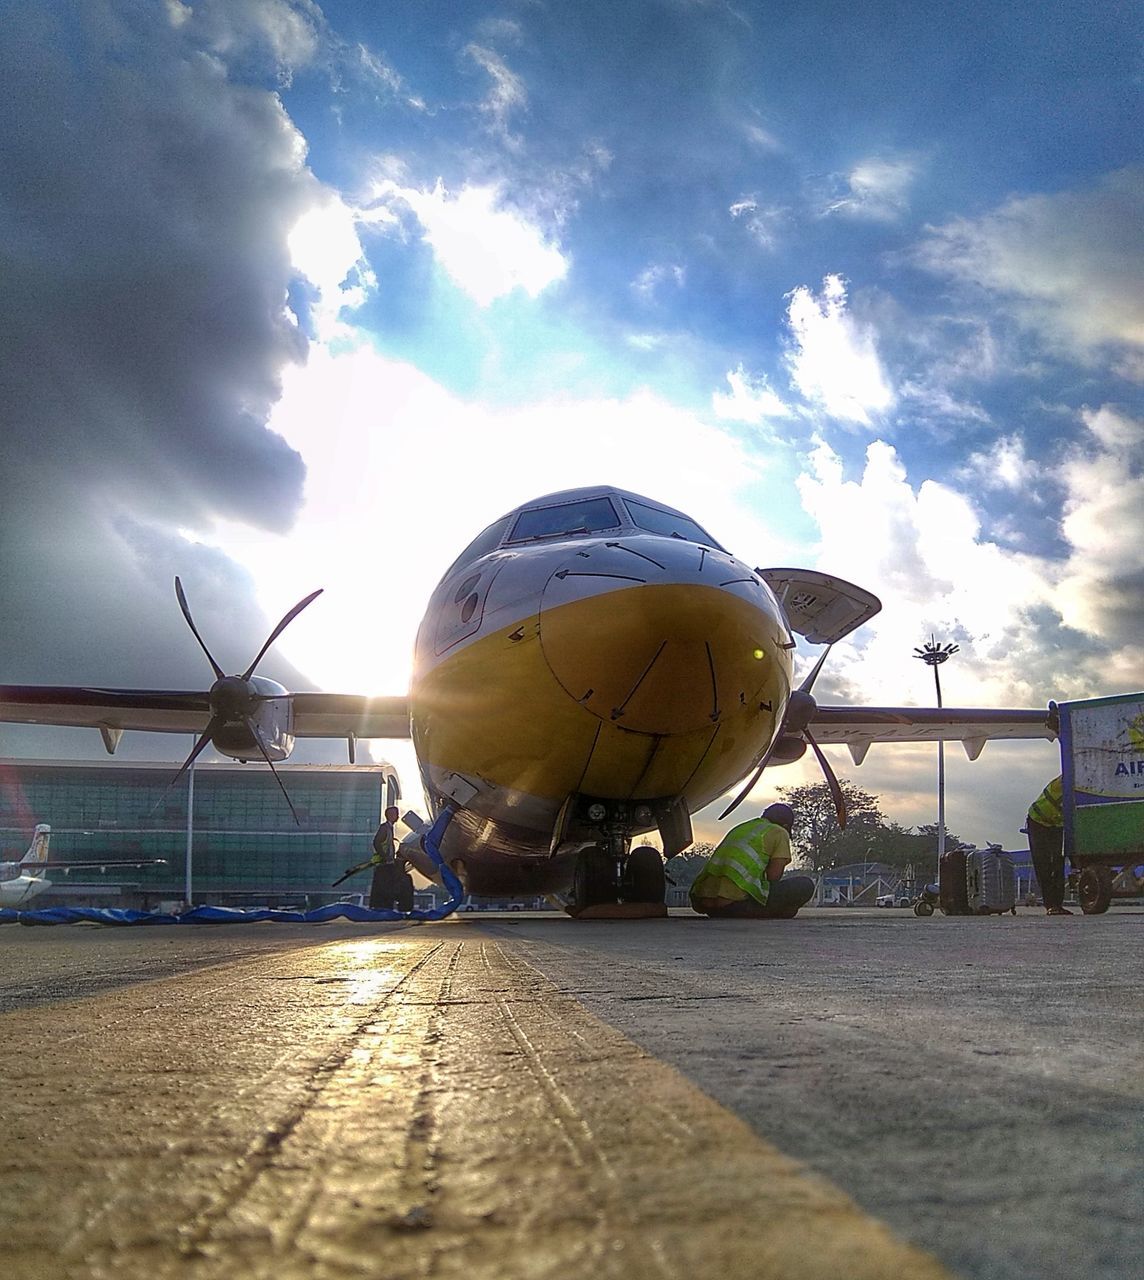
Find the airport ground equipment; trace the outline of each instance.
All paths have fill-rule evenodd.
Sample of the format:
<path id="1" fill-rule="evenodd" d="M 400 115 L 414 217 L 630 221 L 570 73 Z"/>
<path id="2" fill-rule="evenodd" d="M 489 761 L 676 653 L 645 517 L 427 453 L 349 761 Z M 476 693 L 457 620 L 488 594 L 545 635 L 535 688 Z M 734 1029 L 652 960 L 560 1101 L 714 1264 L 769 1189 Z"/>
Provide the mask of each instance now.
<path id="1" fill-rule="evenodd" d="M 971 851 L 966 855 L 965 864 L 967 902 L 969 913 L 978 915 L 1016 913 L 1016 879 L 1014 865 L 1011 856 L 995 846 Z"/>
<path id="2" fill-rule="evenodd" d="M 1059 704 L 1064 814 L 1064 853 L 1073 871 L 1070 877 L 1085 915 L 1106 912 L 1114 899 L 1140 896 L 1144 889 L 1144 879 L 1139 873 L 1144 863 L 1144 692 L 1083 701 L 1067 702 Z"/>
<path id="3" fill-rule="evenodd" d="M 936 907 L 940 904 L 940 889 L 938 885 L 928 884 L 923 887 L 919 896 L 913 903 L 913 910 L 915 915 L 921 917 L 928 917 L 933 915 Z"/>

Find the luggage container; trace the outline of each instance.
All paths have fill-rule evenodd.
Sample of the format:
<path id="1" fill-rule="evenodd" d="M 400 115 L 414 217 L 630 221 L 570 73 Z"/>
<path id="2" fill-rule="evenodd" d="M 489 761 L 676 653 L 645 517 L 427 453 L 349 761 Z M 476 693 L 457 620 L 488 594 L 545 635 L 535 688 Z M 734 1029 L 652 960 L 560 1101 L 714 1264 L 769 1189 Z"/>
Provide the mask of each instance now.
<path id="1" fill-rule="evenodd" d="M 944 915 L 965 915 L 972 914 L 969 904 L 967 890 L 966 863 L 967 855 L 965 850 L 951 849 L 944 853 L 939 860 L 939 906 Z"/>
<path id="2" fill-rule="evenodd" d="M 965 865 L 967 904 L 969 913 L 978 915 L 1012 913 L 1016 915 L 1016 878 L 1012 858 L 1002 850 L 990 847 L 983 850 L 974 850 L 967 855 Z"/>

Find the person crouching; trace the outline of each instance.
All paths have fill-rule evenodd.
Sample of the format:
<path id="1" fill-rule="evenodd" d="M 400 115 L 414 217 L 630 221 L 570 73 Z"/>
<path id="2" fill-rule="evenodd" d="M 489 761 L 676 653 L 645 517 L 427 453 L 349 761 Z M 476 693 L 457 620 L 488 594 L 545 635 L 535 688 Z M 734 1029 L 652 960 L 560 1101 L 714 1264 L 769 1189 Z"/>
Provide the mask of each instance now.
<path id="1" fill-rule="evenodd" d="M 814 894 L 815 882 L 808 876 L 783 877 L 783 871 L 791 860 L 790 834 L 795 814 L 789 805 L 777 803 L 766 808 L 760 816 L 735 826 L 722 840 L 690 888 L 690 902 L 695 911 L 712 917 L 793 918 Z"/>

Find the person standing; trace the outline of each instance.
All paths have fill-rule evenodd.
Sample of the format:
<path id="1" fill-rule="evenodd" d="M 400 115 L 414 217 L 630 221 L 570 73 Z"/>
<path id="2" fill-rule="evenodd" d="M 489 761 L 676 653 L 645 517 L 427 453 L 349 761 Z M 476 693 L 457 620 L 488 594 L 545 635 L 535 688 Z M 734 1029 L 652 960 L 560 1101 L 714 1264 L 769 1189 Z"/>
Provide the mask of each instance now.
<path id="1" fill-rule="evenodd" d="M 1059 774 L 1044 789 L 1028 810 L 1026 828 L 1031 858 L 1046 912 L 1049 916 L 1064 916 L 1074 914 L 1063 905 L 1065 886 L 1063 844 L 1063 780 Z"/>
<path id="2" fill-rule="evenodd" d="M 805 876 L 782 877 L 784 869 L 791 861 L 790 835 L 795 815 L 789 804 L 777 803 L 771 805 L 758 817 L 736 826 L 724 837 L 690 888 L 690 901 L 696 911 L 712 917 L 793 918 L 814 894 L 814 880 Z"/>
<path id="3" fill-rule="evenodd" d="M 412 883 L 398 855 L 395 834 L 395 825 L 399 818 L 399 810 L 395 805 L 385 808 L 384 818 L 373 838 L 373 854 L 371 861 L 373 872 L 369 897 L 370 909 L 394 909 L 405 911 L 412 910 Z"/>

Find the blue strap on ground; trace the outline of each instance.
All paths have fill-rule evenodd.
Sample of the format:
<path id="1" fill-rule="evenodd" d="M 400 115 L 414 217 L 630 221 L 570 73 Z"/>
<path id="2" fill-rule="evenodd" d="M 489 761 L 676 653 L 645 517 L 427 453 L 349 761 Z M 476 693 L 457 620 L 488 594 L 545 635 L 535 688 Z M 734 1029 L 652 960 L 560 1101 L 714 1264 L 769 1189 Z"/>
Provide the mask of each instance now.
<path id="1" fill-rule="evenodd" d="M 446 806 L 422 837 L 422 845 L 438 869 L 451 897 L 448 902 L 430 909 L 403 912 L 392 909 L 372 909 L 349 903 L 333 903 L 308 911 L 295 911 L 264 908 L 246 910 L 237 908 L 199 906 L 178 914 L 141 911 L 127 908 L 55 907 L 22 911 L 11 908 L 0 908 L 0 923 L 18 923 L 31 926 L 88 922 L 109 925 L 160 925 L 206 923 L 247 923 L 265 921 L 292 923 L 321 923 L 337 919 L 359 922 L 404 921 L 437 921 L 453 913 L 463 900 L 465 892 L 459 880 L 440 854 L 439 842 L 456 811 Z"/>

